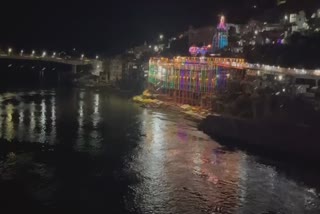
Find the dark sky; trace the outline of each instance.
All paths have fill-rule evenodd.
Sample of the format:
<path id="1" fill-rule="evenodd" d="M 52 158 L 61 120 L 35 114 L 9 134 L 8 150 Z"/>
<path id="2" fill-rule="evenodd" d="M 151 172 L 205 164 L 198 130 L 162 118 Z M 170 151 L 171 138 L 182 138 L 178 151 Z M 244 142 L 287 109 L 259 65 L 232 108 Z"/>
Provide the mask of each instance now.
<path id="1" fill-rule="evenodd" d="M 272 0 L 203 0 L 199 1 L 195 0 L 191 1 L 167 0 L 140 0 L 136 1 L 108 0 L 101 1 L 89 0 L 68 1 L 70 0 L 40 1 L 29 0 L 19 1 L 10 0 L 2 3 L 0 14 L 0 25 L 1 29 L 0 38 L 0 48 L 4 49 L 9 46 L 26 49 L 69 50 L 75 47 L 79 50 L 87 52 L 108 53 L 117 53 L 128 47 L 143 43 L 145 41 L 152 41 L 161 33 L 168 35 L 177 33 L 187 29 L 189 25 L 202 26 L 213 24 L 215 25 L 218 19 L 218 14 L 224 13 L 230 21 L 240 23 L 247 19 L 252 13 L 252 6 L 256 4 L 261 8 L 267 8 L 273 5 Z"/>

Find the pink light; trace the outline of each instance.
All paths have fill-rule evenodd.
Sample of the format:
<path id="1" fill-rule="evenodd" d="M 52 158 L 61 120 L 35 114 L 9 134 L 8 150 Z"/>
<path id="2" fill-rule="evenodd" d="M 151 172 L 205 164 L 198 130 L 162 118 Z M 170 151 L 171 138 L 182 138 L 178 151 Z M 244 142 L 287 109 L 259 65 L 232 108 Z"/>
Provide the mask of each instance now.
<path id="1" fill-rule="evenodd" d="M 225 17 L 223 16 L 221 16 L 219 26 L 218 24 L 218 29 L 226 30 L 227 29 L 225 21 Z"/>

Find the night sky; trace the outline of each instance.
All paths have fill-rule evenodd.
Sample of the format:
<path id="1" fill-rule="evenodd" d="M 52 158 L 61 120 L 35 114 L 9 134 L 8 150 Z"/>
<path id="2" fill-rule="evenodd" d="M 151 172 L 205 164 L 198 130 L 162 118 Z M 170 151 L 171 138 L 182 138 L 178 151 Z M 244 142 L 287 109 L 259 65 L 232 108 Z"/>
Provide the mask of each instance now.
<path id="1" fill-rule="evenodd" d="M 59 51 L 64 50 L 71 50 L 73 47 L 82 52 L 108 54 L 118 53 L 127 48 L 136 45 L 141 44 L 145 41 L 152 41 L 158 37 L 159 33 L 163 33 L 167 36 L 176 34 L 187 29 L 189 25 L 198 26 L 215 25 L 218 19 L 218 15 L 222 13 L 226 15 L 228 20 L 234 23 L 243 23 L 256 13 L 274 6 L 274 1 L 270 0 L 208 0 L 196 1 L 160 0 L 156 1 L 148 0 L 132 1 L 112 0 L 96 1 L 92 0 L 64 1 L 41 1 L 28 0 L 24 1 L 10 1 L 2 2 L 0 17 L 0 25 L 1 29 L 0 40 L 0 49 L 5 49 L 9 46 L 26 50 L 30 49 L 51 50 Z M 254 10 L 252 5 L 257 5 L 259 10 Z"/>

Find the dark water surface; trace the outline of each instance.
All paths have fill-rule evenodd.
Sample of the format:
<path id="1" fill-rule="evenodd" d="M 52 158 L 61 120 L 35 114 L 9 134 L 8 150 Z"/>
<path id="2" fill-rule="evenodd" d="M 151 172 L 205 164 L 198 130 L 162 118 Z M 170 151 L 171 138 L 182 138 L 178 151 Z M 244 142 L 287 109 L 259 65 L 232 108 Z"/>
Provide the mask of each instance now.
<path id="1" fill-rule="evenodd" d="M 0 138 L 4 140 L 0 144 L 0 210 L 9 209 L 11 213 L 23 209 L 24 214 L 30 211 L 40 211 L 56 213 L 75 212 L 98 213 L 183 213 L 187 214 L 204 213 L 320 213 L 320 172 L 307 166 L 297 168 L 293 165 L 272 161 L 234 149 L 227 149 L 197 130 L 197 123 L 176 112 L 143 109 L 130 102 L 128 98 L 101 91 L 68 89 L 70 90 L 56 90 L 0 93 Z"/>

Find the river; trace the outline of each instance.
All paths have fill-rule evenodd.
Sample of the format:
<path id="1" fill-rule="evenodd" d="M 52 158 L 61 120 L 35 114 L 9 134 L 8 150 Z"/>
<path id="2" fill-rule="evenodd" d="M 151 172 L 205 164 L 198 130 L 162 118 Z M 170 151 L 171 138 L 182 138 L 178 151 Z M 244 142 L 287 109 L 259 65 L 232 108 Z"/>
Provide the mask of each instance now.
<path id="1" fill-rule="evenodd" d="M 131 102 L 129 97 L 99 90 L 57 89 L 55 90 L 36 90 L 4 92 L 0 94 L 0 177 L 1 211 L 7 208 L 13 212 L 18 212 L 21 208 L 27 213 L 34 211 L 42 211 L 46 213 L 84 212 L 99 213 L 182 213 L 186 214 L 207 213 L 320 213 L 320 171 L 302 164 L 298 168 L 293 164 L 272 160 L 262 156 L 234 148 L 224 147 L 197 129 L 197 122 L 177 112 L 154 109 L 144 109 Z"/>

